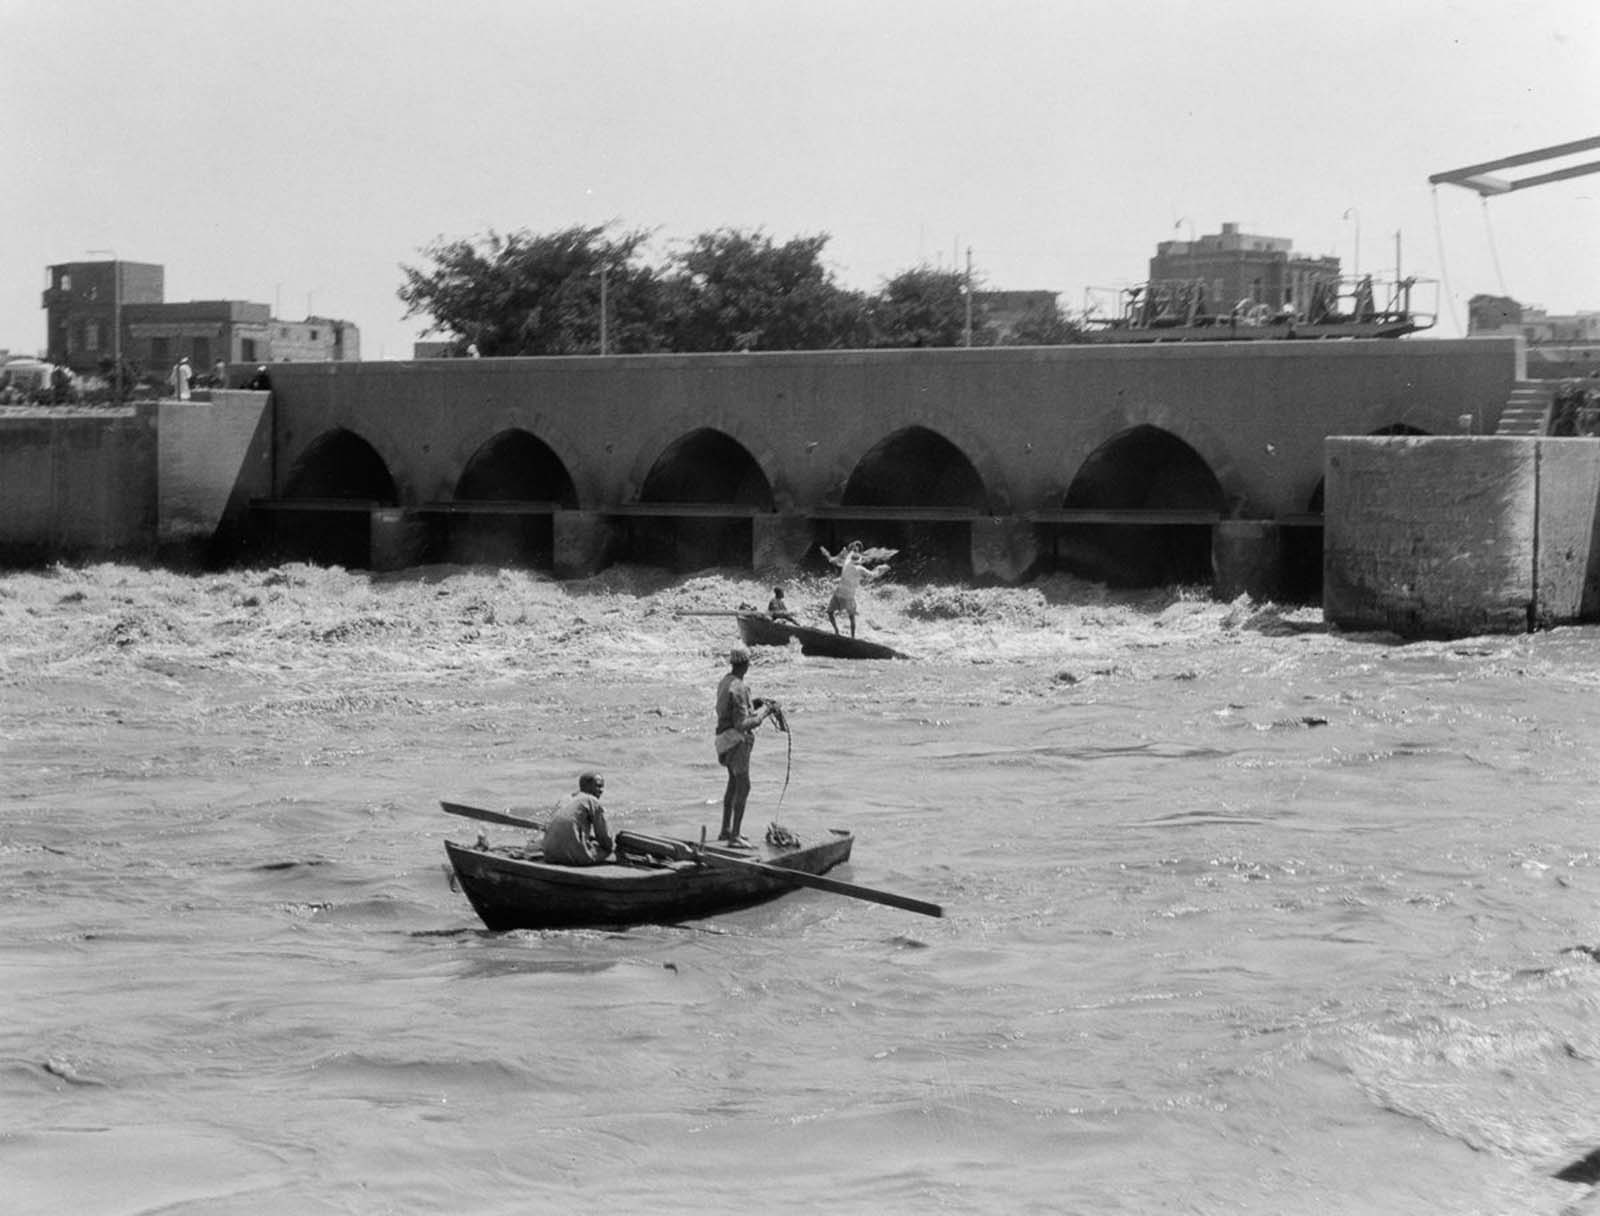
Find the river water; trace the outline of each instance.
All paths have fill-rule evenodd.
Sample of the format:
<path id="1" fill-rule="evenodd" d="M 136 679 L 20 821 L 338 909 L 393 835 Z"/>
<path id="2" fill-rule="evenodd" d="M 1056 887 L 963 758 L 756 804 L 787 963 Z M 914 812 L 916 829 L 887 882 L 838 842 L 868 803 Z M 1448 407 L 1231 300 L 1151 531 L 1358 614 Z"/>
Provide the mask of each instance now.
<path id="1" fill-rule="evenodd" d="M 443 838 L 473 840 L 482 825 L 439 813 L 438 799 L 544 810 L 589 766 L 603 768 L 613 826 L 687 836 L 717 822 L 722 781 L 711 747 L 712 695 L 735 631 L 727 617 L 677 615 L 766 602 L 767 587 L 733 573 L 674 579 L 634 567 L 566 585 L 526 572 L 430 569 L 388 578 L 301 566 L 190 577 L 112 565 L 0 575 L 0 1186 L 11 1214 L 605 1213 L 1568 1213 L 1600 1211 L 1593 1189 L 1552 1175 L 1600 1144 L 1599 926 L 1600 630 L 1417 644 L 1327 631 L 1318 614 L 1170 591 L 1125 597 L 1064 577 L 1011 591 L 880 584 L 864 597 L 863 632 L 915 655 L 914 662 L 850 663 L 761 648 L 749 683 L 784 702 L 792 733 L 760 732 L 747 828 L 777 821 L 807 840 L 838 824 L 858 834 L 846 880 L 943 903 L 943 920 L 813 891 L 689 926 L 488 935 L 443 873 Z M 800 579 L 790 603 L 815 615 L 827 585 Z"/>

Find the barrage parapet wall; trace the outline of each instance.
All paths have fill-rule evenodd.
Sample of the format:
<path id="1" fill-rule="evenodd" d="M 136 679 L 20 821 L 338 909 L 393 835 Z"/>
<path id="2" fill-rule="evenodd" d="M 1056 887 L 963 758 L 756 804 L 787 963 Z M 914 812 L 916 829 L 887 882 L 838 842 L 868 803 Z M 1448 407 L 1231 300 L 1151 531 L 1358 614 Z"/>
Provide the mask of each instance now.
<path id="1" fill-rule="evenodd" d="M 389 471 L 401 506 L 450 501 L 473 456 L 498 434 L 523 431 L 549 447 L 570 475 L 580 507 L 593 511 L 637 501 L 650 470 L 672 444 L 701 429 L 720 431 L 742 447 L 765 474 L 780 513 L 837 505 L 851 474 L 876 444 L 909 427 L 927 428 L 964 454 L 983 484 L 988 514 L 1005 515 L 1058 507 L 1078 470 L 1095 450 L 1137 426 L 1158 428 L 1192 448 L 1213 471 L 1235 515 L 1264 518 L 1304 511 L 1321 481 L 1324 437 L 1399 429 L 1432 434 L 1492 431 L 1525 365 L 1521 340 L 1496 338 L 1455 340 L 1280 342 L 671 356 L 633 356 L 274 365 L 276 484 L 280 496 L 313 445 L 335 432 L 350 432 L 369 444 Z"/>

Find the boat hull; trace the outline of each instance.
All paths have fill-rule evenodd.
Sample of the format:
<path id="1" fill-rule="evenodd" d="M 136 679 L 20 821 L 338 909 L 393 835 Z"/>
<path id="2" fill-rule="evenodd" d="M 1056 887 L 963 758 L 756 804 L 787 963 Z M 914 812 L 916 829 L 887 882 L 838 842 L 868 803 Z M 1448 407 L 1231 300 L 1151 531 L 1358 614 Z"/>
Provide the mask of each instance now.
<path id="1" fill-rule="evenodd" d="M 489 930 L 613 927 L 652 923 L 674 923 L 761 903 L 796 889 L 797 884 L 769 871 L 747 866 L 732 867 L 687 860 L 645 865 L 560 866 L 445 841 L 455 881 Z M 764 843 L 757 851 L 736 851 L 704 846 L 708 852 L 819 875 L 848 860 L 854 835 L 834 828 L 822 842 L 798 848 L 778 848 Z M 686 851 L 696 846 L 683 842 Z"/>
<path id="2" fill-rule="evenodd" d="M 838 634 L 830 630 L 822 630 L 775 620 L 758 614 L 741 614 L 737 618 L 740 635 L 747 645 L 786 645 L 792 640 L 799 642 L 803 654 L 824 657 L 855 659 L 904 659 L 908 656 L 884 644 Z"/>

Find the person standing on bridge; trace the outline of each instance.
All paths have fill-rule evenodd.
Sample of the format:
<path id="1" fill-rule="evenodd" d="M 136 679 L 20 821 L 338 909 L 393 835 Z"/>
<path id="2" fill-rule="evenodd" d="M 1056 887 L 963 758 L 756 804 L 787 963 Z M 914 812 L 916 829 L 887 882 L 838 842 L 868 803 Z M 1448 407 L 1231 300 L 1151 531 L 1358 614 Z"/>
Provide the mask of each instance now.
<path id="1" fill-rule="evenodd" d="M 176 398 L 181 401 L 187 401 L 191 399 L 191 386 L 193 375 L 188 356 L 183 356 L 174 367 L 169 377 L 169 382 L 175 393 Z"/>
<path id="2" fill-rule="evenodd" d="M 835 613 L 842 611 L 847 614 L 852 639 L 856 636 L 857 614 L 857 592 L 862 582 L 877 579 L 889 571 L 886 563 L 873 568 L 866 565 L 861 541 L 853 541 L 837 555 L 830 554 L 824 546 L 821 551 L 830 563 L 838 567 L 840 571 L 838 582 L 827 606 L 826 612 L 834 633 L 839 634 Z"/>

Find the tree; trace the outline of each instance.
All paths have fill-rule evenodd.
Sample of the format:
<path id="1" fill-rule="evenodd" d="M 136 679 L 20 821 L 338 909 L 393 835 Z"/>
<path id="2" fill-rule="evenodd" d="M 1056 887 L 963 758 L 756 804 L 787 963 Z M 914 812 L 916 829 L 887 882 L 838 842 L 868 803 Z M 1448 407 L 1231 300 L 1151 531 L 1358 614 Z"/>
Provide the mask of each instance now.
<path id="1" fill-rule="evenodd" d="M 778 246 L 764 233 L 725 228 L 701 234 L 671 258 L 664 277 L 663 332 L 669 349 L 683 352 L 830 349 L 860 345 L 865 334 L 864 303 L 860 295 L 839 286 L 820 258 L 829 238 L 826 234 L 796 237 Z"/>
<path id="2" fill-rule="evenodd" d="M 397 294 L 407 307 L 406 317 L 425 315 L 432 319 L 428 332 L 454 334 L 461 349 L 474 342 L 483 356 L 586 354 L 600 350 L 602 268 L 605 272 L 608 351 L 634 353 L 659 349 L 657 272 L 639 262 L 639 250 L 650 234 L 636 230 L 612 234 L 608 225 L 571 227 L 545 236 L 519 231 L 504 236 L 492 231 L 480 239 L 437 240 L 420 251 L 433 263 L 425 267 L 400 266 L 406 279 Z"/>
<path id="3" fill-rule="evenodd" d="M 968 312 L 967 275 L 924 266 L 903 272 L 887 281 L 870 302 L 873 347 L 951 347 L 965 344 Z M 993 330 L 974 312 L 972 343 L 980 346 L 992 342 Z"/>
<path id="4" fill-rule="evenodd" d="M 1061 310 L 1058 302 L 1053 300 L 1028 308 L 1005 337 L 1005 341 L 1014 345 L 1066 345 L 1084 342 L 1084 333 L 1081 325 L 1068 318 Z"/>

